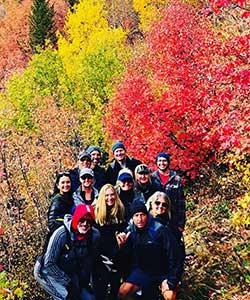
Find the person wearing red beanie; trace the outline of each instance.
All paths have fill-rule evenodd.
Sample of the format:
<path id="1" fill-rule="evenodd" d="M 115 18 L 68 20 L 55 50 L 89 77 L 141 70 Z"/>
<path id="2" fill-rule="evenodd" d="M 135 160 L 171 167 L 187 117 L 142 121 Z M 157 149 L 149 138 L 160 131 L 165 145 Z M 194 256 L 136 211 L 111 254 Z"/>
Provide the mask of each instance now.
<path id="1" fill-rule="evenodd" d="M 79 204 L 75 209 L 73 215 L 65 215 L 64 220 L 64 224 L 55 231 L 50 238 L 44 257 L 36 262 L 34 270 L 34 275 L 36 279 L 40 284 L 44 290 L 50 294 L 54 300 L 71 300 L 75 299 L 94 300 L 94 295 L 90 287 L 90 275 L 93 269 L 94 264 L 100 255 L 99 251 L 100 235 L 99 231 L 92 226 L 95 219 L 94 209 L 91 205 Z"/>

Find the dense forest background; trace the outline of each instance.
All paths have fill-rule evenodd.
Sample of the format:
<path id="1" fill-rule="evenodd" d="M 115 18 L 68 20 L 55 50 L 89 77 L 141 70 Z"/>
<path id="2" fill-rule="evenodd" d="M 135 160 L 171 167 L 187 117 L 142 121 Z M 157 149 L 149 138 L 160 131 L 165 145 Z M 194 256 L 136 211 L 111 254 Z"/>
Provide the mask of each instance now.
<path id="1" fill-rule="evenodd" d="M 160 150 L 171 153 L 172 167 L 180 172 L 184 181 L 187 201 L 187 224 L 185 232 L 187 255 L 186 267 L 182 285 L 178 294 L 178 300 L 249 300 L 250 284 L 250 168 L 249 156 L 250 136 L 250 72 L 249 68 L 250 14 L 250 3 L 245 0 L 189 0 L 183 1 L 143 0 L 116 0 L 42 1 L 51 9 L 46 17 L 54 17 L 43 40 L 39 39 L 42 28 L 36 28 L 38 0 L 1 0 L 0 6 L 0 223 L 0 299 L 44 299 L 45 295 L 37 285 L 32 275 L 35 258 L 40 253 L 46 232 L 47 220 L 46 214 L 56 173 L 73 167 L 79 151 L 92 144 L 98 145 L 104 150 L 104 165 L 112 158 L 109 151 L 112 141 L 120 139 L 126 144 L 129 153 L 155 169 L 154 157 Z"/>

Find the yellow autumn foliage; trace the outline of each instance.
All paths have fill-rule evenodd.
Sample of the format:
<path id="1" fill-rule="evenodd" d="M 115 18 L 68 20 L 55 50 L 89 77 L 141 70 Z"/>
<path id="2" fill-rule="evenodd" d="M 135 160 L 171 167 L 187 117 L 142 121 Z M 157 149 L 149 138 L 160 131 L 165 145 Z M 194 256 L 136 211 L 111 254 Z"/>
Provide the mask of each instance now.
<path id="1" fill-rule="evenodd" d="M 240 184 L 241 188 L 246 191 L 242 196 L 238 198 L 237 205 L 238 205 L 237 210 L 233 213 L 232 220 L 232 224 L 236 226 L 236 228 L 239 228 L 245 226 L 249 226 L 250 224 L 250 169 L 250 163 L 245 154 L 243 154 L 239 156 L 233 156 L 233 154 L 230 158 L 230 162 L 234 167 L 231 171 L 231 175 L 237 182 L 235 183 Z M 234 173 L 236 173 L 240 174 L 240 178 L 236 179 Z"/>
<path id="2" fill-rule="evenodd" d="M 166 6 L 169 1 L 163 0 L 135 0 L 133 1 L 135 10 L 138 12 L 140 20 L 141 26 L 140 26 L 143 30 L 147 30 L 147 29 L 152 21 L 157 20 L 158 17 L 159 19 L 159 14 L 160 10 Z"/>
<path id="3" fill-rule="evenodd" d="M 103 106 L 108 100 L 112 94 L 114 86 L 124 68 L 124 57 L 127 56 L 125 42 L 126 33 L 120 28 L 110 28 L 106 16 L 105 5 L 105 1 L 81 0 L 75 8 L 74 12 L 69 12 L 65 26 L 65 32 L 59 35 L 58 46 L 58 54 L 61 59 L 64 69 L 68 79 L 66 80 L 64 75 L 61 79 L 61 84 L 64 85 L 66 90 L 70 89 L 69 97 L 79 112 L 82 123 L 83 132 L 89 132 L 84 137 L 86 142 L 100 144 L 103 138 L 102 123 Z"/>

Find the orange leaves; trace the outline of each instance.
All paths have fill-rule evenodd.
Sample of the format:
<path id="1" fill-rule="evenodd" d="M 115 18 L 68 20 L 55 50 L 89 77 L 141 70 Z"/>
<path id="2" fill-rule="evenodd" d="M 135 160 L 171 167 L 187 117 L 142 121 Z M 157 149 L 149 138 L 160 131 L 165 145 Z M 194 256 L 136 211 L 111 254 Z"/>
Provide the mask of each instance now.
<path id="1" fill-rule="evenodd" d="M 2 5 L 2 9 L 3 13 L 0 17 L 0 82 L 3 86 L 5 82 L 15 72 L 20 72 L 26 67 L 27 63 L 31 56 L 30 49 L 28 44 L 29 28 L 28 16 L 29 16 L 32 0 L 17 1 L 7 0 Z M 62 28 L 67 10 L 66 1 L 61 0 L 59 1 L 50 1 L 55 2 L 56 18 L 56 23 L 59 29 Z"/>

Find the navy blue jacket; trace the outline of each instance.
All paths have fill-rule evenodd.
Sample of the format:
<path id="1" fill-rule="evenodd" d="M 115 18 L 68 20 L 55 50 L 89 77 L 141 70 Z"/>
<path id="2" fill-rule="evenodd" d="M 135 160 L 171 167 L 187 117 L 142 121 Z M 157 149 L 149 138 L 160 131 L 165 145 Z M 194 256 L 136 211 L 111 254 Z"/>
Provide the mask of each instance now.
<path id="1" fill-rule="evenodd" d="M 179 251 L 175 240 L 169 230 L 149 215 L 147 225 L 142 229 L 138 229 L 132 222 L 126 230 L 131 232 L 126 243 L 120 250 L 128 253 L 130 251 L 133 257 L 133 268 L 139 267 L 143 271 L 154 276 L 155 275 L 161 277 L 161 281 L 167 278 L 170 289 L 174 290 L 179 280 L 180 267 L 178 260 L 179 256 L 178 255 Z"/>

